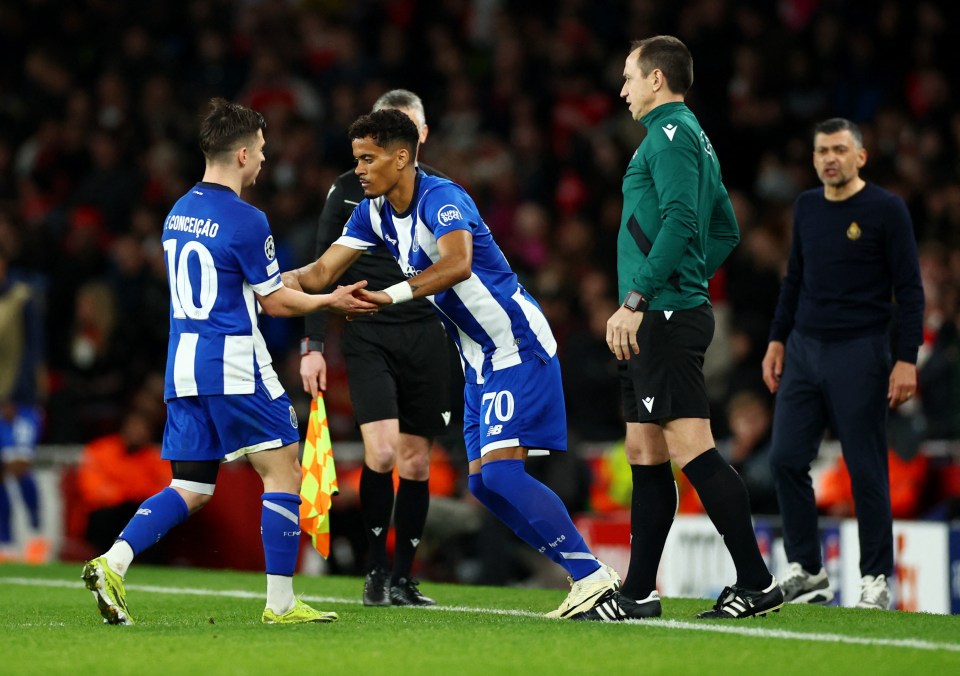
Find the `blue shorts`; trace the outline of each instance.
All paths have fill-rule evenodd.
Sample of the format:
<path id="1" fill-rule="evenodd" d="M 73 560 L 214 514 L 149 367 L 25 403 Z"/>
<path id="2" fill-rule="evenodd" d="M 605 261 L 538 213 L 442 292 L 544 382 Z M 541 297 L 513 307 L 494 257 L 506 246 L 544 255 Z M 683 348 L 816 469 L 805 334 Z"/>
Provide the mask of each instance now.
<path id="1" fill-rule="evenodd" d="M 253 452 L 278 448 L 300 441 L 297 416 L 286 393 L 273 400 L 259 387 L 252 395 L 203 395 L 170 399 L 167 403 L 167 417 L 162 446 L 162 458 L 167 460 L 194 461 L 220 460 L 227 462 Z"/>
<path id="2" fill-rule="evenodd" d="M 567 447 L 567 426 L 559 360 L 554 357 L 546 362 L 536 357 L 518 365 L 486 374 L 484 384 L 466 383 L 464 391 L 464 435 L 468 461 L 473 461 L 496 449 L 523 446 L 534 455 L 539 451 L 565 451 Z"/>
<path id="3" fill-rule="evenodd" d="M 36 448 L 41 432 L 41 415 L 38 407 L 18 405 L 13 408 L 13 417 L 9 420 L 0 414 L 0 460 L 7 462 L 17 460 L 32 461 L 36 453 Z"/>

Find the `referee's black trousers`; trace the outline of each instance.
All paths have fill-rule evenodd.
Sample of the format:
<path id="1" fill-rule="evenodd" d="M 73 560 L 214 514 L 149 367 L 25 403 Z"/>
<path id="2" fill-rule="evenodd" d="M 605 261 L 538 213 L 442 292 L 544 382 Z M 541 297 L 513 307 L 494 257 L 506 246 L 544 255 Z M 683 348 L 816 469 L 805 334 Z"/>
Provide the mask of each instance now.
<path id="1" fill-rule="evenodd" d="M 775 407 L 771 463 L 783 523 L 786 558 L 815 573 L 822 564 L 817 511 L 810 469 L 828 424 L 839 440 L 850 477 L 858 522 L 861 575 L 891 575 L 893 571 L 893 540 L 886 439 L 887 395 L 891 361 L 888 337 L 881 335 L 838 341 L 822 341 L 793 331 L 787 341 L 785 363 Z"/>

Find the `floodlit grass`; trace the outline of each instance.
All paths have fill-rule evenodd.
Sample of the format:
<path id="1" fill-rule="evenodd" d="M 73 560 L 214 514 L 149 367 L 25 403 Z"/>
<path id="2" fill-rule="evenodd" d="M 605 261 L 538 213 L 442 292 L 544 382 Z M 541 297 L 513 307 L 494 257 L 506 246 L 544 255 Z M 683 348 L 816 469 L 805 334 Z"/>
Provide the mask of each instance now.
<path id="1" fill-rule="evenodd" d="M 0 674 L 137 674 L 290 674 L 305 676 L 320 674 L 484 674 L 727 674 L 935 674 L 960 673 L 960 617 L 791 605 L 772 617 L 721 623 L 693 620 L 695 613 L 712 605 L 710 600 L 665 599 L 663 619 L 639 623 L 601 624 L 548 620 L 538 615 L 556 607 L 564 595 L 559 591 L 423 583 L 421 589 L 444 605 L 434 608 L 365 608 L 358 602 L 363 580 L 343 577 L 297 578 L 295 588 L 313 606 L 340 613 L 340 622 L 325 625 L 265 626 L 259 623 L 265 584 L 262 574 L 137 566 L 127 576 L 128 599 L 136 626 L 103 626 L 91 596 L 79 582 L 80 564 L 54 564 L 43 568 L 0 564 Z"/>

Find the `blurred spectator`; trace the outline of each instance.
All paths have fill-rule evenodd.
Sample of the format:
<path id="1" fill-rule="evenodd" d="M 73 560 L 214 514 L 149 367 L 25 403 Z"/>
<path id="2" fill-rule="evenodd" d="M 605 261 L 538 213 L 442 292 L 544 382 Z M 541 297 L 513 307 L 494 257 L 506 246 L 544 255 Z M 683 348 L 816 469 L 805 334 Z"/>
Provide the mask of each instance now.
<path id="1" fill-rule="evenodd" d="M 571 445 L 586 441 L 611 441 L 623 437 L 624 422 L 619 392 L 615 386 L 619 379 L 617 363 L 610 358 L 610 350 L 606 343 L 607 319 L 617 310 L 617 304 L 613 297 L 599 298 L 588 307 L 588 321 L 585 327 L 572 330 L 567 337 L 565 351 L 566 359 L 562 371 L 569 418 L 568 424 Z"/>
<path id="2" fill-rule="evenodd" d="M 84 446 L 77 472 L 78 501 L 71 505 L 71 509 L 88 514 L 84 537 L 94 553 L 107 550 L 144 500 L 167 486 L 171 479 L 169 463 L 161 459 L 159 446 L 156 441 L 157 432 L 149 412 L 133 409 L 125 415 L 119 432 L 94 439 Z M 152 547 L 144 556 L 162 552 L 162 547 Z"/>
<path id="3" fill-rule="evenodd" d="M 730 437 L 720 442 L 718 448 L 725 458 L 739 473 L 749 493 L 752 514 L 775 514 L 779 512 L 776 493 L 769 461 L 769 457 L 772 423 L 772 412 L 767 398 L 750 389 L 733 394 L 727 408 L 727 415 Z"/>
<path id="4" fill-rule="evenodd" d="M 44 563 L 49 553 L 49 544 L 41 536 L 40 498 L 32 467 L 41 430 L 41 411 L 38 405 L 44 365 L 42 352 L 43 338 L 42 296 L 39 289 L 21 278 L 8 267 L 8 254 L 0 244 L 0 560 L 19 556 L 12 527 L 13 507 L 7 486 L 17 484 L 21 501 L 26 509 L 30 532 L 23 550 L 24 558 L 33 563 Z"/>
<path id="5" fill-rule="evenodd" d="M 50 425 L 49 436 L 52 441 L 59 442 L 82 440 L 87 441 L 117 428 L 122 414 L 123 399 L 127 392 L 128 345 L 122 345 L 117 332 L 116 292 L 105 281 L 87 282 L 77 290 L 73 321 L 59 346 L 59 354 L 55 365 L 58 369 L 58 385 L 51 395 L 49 407 Z"/>
<path id="6" fill-rule="evenodd" d="M 917 519 L 930 504 L 925 493 L 928 486 L 930 460 L 923 456 L 918 456 L 906 461 L 892 450 L 888 454 L 890 490 L 892 512 L 894 519 Z M 837 518 L 855 518 L 856 512 L 849 472 L 842 454 L 819 478 L 816 489 L 816 505 L 822 513 Z"/>

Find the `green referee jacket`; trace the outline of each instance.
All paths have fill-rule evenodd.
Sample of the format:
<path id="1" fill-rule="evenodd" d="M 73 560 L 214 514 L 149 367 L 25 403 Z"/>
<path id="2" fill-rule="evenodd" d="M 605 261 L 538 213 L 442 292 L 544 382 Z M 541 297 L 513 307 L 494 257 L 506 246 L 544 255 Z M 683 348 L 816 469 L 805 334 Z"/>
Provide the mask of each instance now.
<path id="1" fill-rule="evenodd" d="M 720 166 L 711 144 L 695 116 L 683 102 L 673 102 L 657 106 L 640 120 L 648 133 L 630 160 L 623 182 L 624 204 L 618 240 L 618 280 L 621 303 L 630 289 L 640 292 L 649 301 L 651 310 L 683 310 L 709 303 L 708 281 L 739 241 L 739 230 L 729 197 L 721 179 Z"/>

